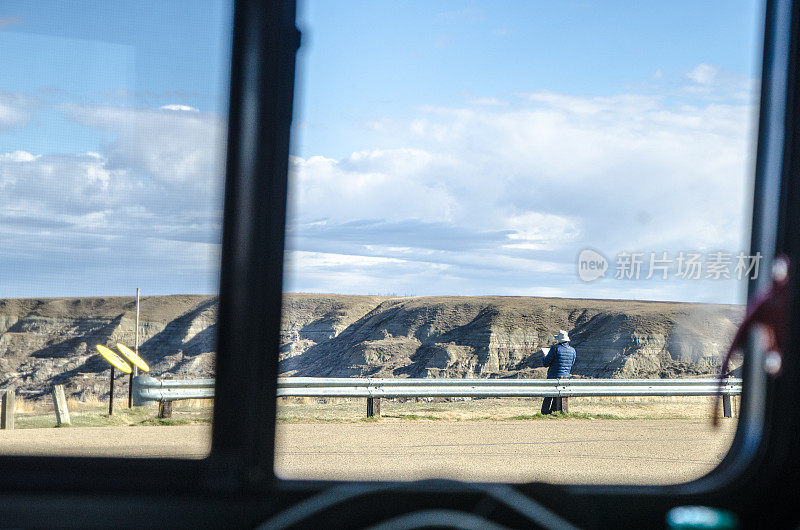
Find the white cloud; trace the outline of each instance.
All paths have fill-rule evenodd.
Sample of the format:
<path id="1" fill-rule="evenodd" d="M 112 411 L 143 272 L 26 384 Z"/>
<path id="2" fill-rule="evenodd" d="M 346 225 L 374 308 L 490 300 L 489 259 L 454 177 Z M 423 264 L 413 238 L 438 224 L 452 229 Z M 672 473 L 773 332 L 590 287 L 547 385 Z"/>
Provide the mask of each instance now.
<path id="1" fill-rule="evenodd" d="M 716 81 L 719 73 L 719 68 L 713 65 L 705 63 L 701 63 L 688 73 L 687 77 L 691 80 L 701 85 L 710 85 Z"/>
<path id="2" fill-rule="evenodd" d="M 418 219 L 445 221 L 449 219 L 452 200 L 445 186 L 436 176 L 436 168 L 445 165 L 441 160 L 421 150 L 405 149 L 396 151 L 382 150 L 356 152 L 347 159 L 340 161 L 317 156 L 306 159 L 292 156 L 291 165 L 293 177 L 290 187 L 290 204 L 295 218 L 304 220 L 321 216 L 335 222 L 345 222 L 358 218 L 377 218 L 389 220 Z"/>
<path id="3" fill-rule="evenodd" d="M 109 168 L 124 168 L 131 171 L 140 172 L 167 186 L 187 186 L 195 191 L 217 194 L 221 184 L 224 165 L 224 143 L 225 125 L 218 115 L 208 113 L 176 111 L 164 108 L 156 109 L 103 106 L 78 106 L 72 105 L 65 108 L 68 116 L 85 126 L 110 131 L 115 138 L 102 149 Z"/>
<path id="4" fill-rule="evenodd" d="M 205 113 L 121 107 L 65 107 L 66 114 L 82 125 L 106 131 L 111 140 L 98 151 L 79 154 L 36 154 L 21 150 L 0 155 L 0 239 L 5 247 L 0 265 L 5 272 L 4 296 L 84 294 L 117 294 L 140 284 L 150 286 L 150 292 L 212 292 L 216 290 L 221 232 L 221 191 L 223 180 L 224 127 L 221 117 Z M 158 270 L 170 271 L 167 275 L 153 274 Z M 40 283 L 46 291 L 35 290 Z M 69 290 L 79 284 L 81 291 Z"/>
<path id="5" fill-rule="evenodd" d="M 585 96 L 569 95 L 546 91 L 522 93 L 518 95 L 535 105 L 538 110 L 554 111 L 564 113 L 568 116 L 575 117 L 583 115 L 588 116 L 599 116 L 606 115 L 613 120 L 618 120 L 623 116 L 634 119 L 661 106 L 661 98 L 657 96 L 626 94 L 607 96 Z"/>
<path id="6" fill-rule="evenodd" d="M 165 110 L 179 111 L 194 112 L 199 112 L 199 109 L 190 106 L 177 104 L 171 104 L 165 105 L 160 107 L 160 109 Z"/>
<path id="7" fill-rule="evenodd" d="M 562 248 L 576 241 L 580 235 L 580 231 L 577 227 L 577 222 L 568 216 L 537 212 L 527 212 L 520 215 L 509 216 L 503 221 L 503 225 L 513 230 L 507 237 L 513 242 L 503 245 L 504 248 L 515 248 L 535 250 L 542 250 Z"/>
<path id="8" fill-rule="evenodd" d="M 125 171 L 108 169 L 104 160 L 88 155 L 35 155 L 22 151 L 0 155 L 0 210 L 12 218 L 19 216 L 22 211 L 26 217 L 38 219 L 46 226 L 53 222 L 69 224 L 71 216 L 81 216 L 95 211 L 122 204 L 131 194 L 133 185 Z M 0 214 L 0 226 L 4 215 Z"/>
<path id="9" fill-rule="evenodd" d="M 680 99 L 637 94 L 593 96 L 528 91 L 499 106 L 491 96 L 450 107 L 419 106 L 405 121 L 373 119 L 369 126 L 375 142 L 338 159 L 324 156 L 292 157 L 287 247 L 287 289 L 310 291 L 481 294 L 541 294 L 732 301 L 730 284 L 580 283 L 574 273 L 574 259 L 581 248 L 594 247 L 612 258 L 620 250 L 667 251 L 742 248 L 749 180 L 750 125 L 755 109 L 739 97 Z M 0 234 L 8 259 L 23 258 L 30 248 L 46 248 L 58 262 L 79 254 L 83 268 L 103 256 L 114 255 L 122 268 L 129 259 L 151 271 L 161 263 L 177 263 L 176 251 L 197 262 L 180 265 L 211 277 L 218 251 L 225 126 L 220 116 L 173 104 L 159 109 L 101 106 L 68 106 L 65 114 L 82 125 L 107 132 L 109 141 L 96 152 L 73 155 L 32 153 L 22 150 L 0 154 Z M 28 120 L 25 102 L 5 96 L 0 97 L 0 131 Z M 708 95 L 720 75 L 699 72 L 696 81 Z"/>
<path id="10" fill-rule="evenodd" d="M 4 153 L 0 154 L 0 160 L 4 160 L 14 162 L 29 162 L 33 161 L 37 159 L 39 155 L 34 155 L 28 152 L 20 150 L 15 151 L 10 153 Z"/>
<path id="11" fill-rule="evenodd" d="M 7 94 L 0 94 L 0 132 L 18 126 L 25 124 L 28 120 L 29 116 L 27 109 L 29 102 L 27 98 L 21 95 Z"/>
<path id="12" fill-rule="evenodd" d="M 470 98 L 466 101 L 471 105 L 490 106 L 502 106 L 507 104 L 498 98 L 494 97 L 473 97 L 475 98 Z"/>
<path id="13" fill-rule="evenodd" d="M 289 291 L 330 292 L 330 283 L 334 282 L 338 285 L 337 292 L 351 294 L 388 293 L 384 275 L 393 273 L 397 279 L 403 278 L 403 283 L 410 287 L 423 275 L 428 274 L 438 266 L 429 264 L 392 258 L 334 253 L 295 251 L 290 251 L 286 253 L 285 268 L 286 282 L 285 289 Z M 295 284 L 294 279 L 303 278 L 302 284 Z"/>
<path id="14" fill-rule="evenodd" d="M 667 251 L 725 248 L 735 252 L 743 248 L 750 165 L 753 106 L 733 97 L 724 101 L 695 100 L 690 104 L 650 95 L 622 94 L 598 97 L 544 92 L 520 93 L 518 102 L 504 107 L 422 107 L 405 122 L 385 120 L 372 127 L 376 145 L 395 145 L 400 147 L 359 151 L 341 161 L 318 156 L 292 161 L 290 224 L 290 246 L 294 251 L 354 254 L 367 257 L 402 258 L 403 264 L 379 262 L 352 267 L 353 286 L 381 284 L 390 291 L 412 290 L 418 294 L 453 293 L 489 294 L 558 293 L 565 295 L 626 297 L 734 301 L 735 289 L 723 283 L 695 286 L 609 282 L 590 285 L 579 283 L 574 275 L 575 257 L 582 247 L 598 248 L 613 259 L 619 250 Z M 303 267 L 304 254 L 296 254 L 290 286 L 338 291 L 346 275 L 346 263 L 316 263 L 312 271 Z M 702 69 L 698 78 L 704 81 L 714 80 Z M 430 269 L 431 262 L 446 268 Z"/>

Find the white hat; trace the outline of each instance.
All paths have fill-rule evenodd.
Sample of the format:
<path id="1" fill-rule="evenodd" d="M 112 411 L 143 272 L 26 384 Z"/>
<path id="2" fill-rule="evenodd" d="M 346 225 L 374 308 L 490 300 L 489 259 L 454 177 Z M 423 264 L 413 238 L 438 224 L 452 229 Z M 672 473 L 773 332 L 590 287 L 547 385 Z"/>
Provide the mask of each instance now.
<path id="1" fill-rule="evenodd" d="M 567 342 L 571 341 L 570 340 L 570 339 L 567 332 L 563 330 L 559 330 L 558 334 L 554 336 L 558 343 Z"/>

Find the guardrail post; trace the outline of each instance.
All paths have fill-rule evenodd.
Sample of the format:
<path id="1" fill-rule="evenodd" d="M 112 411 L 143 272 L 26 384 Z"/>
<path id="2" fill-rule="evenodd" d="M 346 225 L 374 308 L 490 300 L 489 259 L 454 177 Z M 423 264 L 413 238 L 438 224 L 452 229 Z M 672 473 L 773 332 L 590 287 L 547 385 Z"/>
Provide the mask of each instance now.
<path id="1" fill-rule="evenodd" d="M 723 394 L 722 398 L 723 408 L 723 413 L 724 417 L 728 418 L 732 417 L 732 396 L 729 394 Z"/>
<path id="2" fill-rule="evenodd" d="M 172 418 L 172 401 L 167 400 L 165 401 L 159 401 L 159 407 L 158 418 Z"/>
<path id="3" fill-rule="evenodd" d="M 380 410 L 380 398 L 367 398 L 367 417 L 379 416 L 381 415 Z"/>
<path id="4" fill-rule="evenodd" d="M 568 401 L 568 397 L 563 397 L 559 398 L 560 403 L 560 407 L 559 410 L 564 413 L 568 413 L 569 411 Z"/>
<path id="5" fill-rule="evenodd" d="M 67 405 L 63 385 L 53 385 L 53 400 L 57 425 L 57 426 L 70 425 L 71 422 Z"/>
<path id="6" fill-rule="evenodd" d="M 0 429 L 14 429 L 15 399 L 15 394 L 13 390 L 5 390 L 2 394 L 2 400 L 0 404 Z"/>

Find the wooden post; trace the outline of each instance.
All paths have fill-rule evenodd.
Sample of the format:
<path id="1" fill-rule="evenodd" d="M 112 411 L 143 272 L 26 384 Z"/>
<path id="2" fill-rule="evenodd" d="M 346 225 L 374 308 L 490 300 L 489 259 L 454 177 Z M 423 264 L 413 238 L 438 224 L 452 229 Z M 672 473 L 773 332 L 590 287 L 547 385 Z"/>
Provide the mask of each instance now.
<path id="1" fill-rule="evenodd" d="M 109 397 L 109 415 L 113 415 L 114 391 L 115 368 L 112 365 L 110 373 Z"/>
<path id="2" fill-rule="evenodd" d="M 2 400 L 0 403 L 0 429 L 14 429 L 15 409 L 15 394 L 13 390 L 5 390 L 2 394 Z"/>
<path id="3" fill-rule="evenodd" d="M 568 401 L 568 397 L 562 397 L 561 399 L 560 397 L 561 403 L 561 411 L 564 413 L 568 413 L 569 411 Z"/>
<path id="4" fill-rule="evenodd" d="M 53 385 L 53 399 L 55 411 L 57 426 L 68 425 L 71 423 L 66 401 L 63 385 Z"/>
<path id="5" fill-rule="evenodd" d="M 723 413 L 724 417 L 728 418 L 732 418 L 732 398 L 730 394 L 723 394 L 722 398 L 723 408 Z"/>
<path id="6" fill-rule="evenodd" d="M 381 416 L 380 409 L 380 398 L 367 398 L 367 417 Z"/>
<path id="7" fill-rule="evenodd" d="M 159 407 L 158 418 L 172 418 L 172 401 L 159 401 Z"/>

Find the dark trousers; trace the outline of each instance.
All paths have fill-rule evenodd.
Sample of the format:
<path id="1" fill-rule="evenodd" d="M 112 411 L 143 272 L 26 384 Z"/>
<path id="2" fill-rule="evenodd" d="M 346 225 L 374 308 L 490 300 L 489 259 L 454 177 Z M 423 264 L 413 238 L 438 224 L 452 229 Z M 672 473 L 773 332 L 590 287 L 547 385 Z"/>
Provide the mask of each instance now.
<path id="1" fill-rule="evenodd" d="M 565 412 L 566 398 L 554 397 L 544 397 L 541 413 L 544 415 L 549 414 L 553 412 Z"/>

